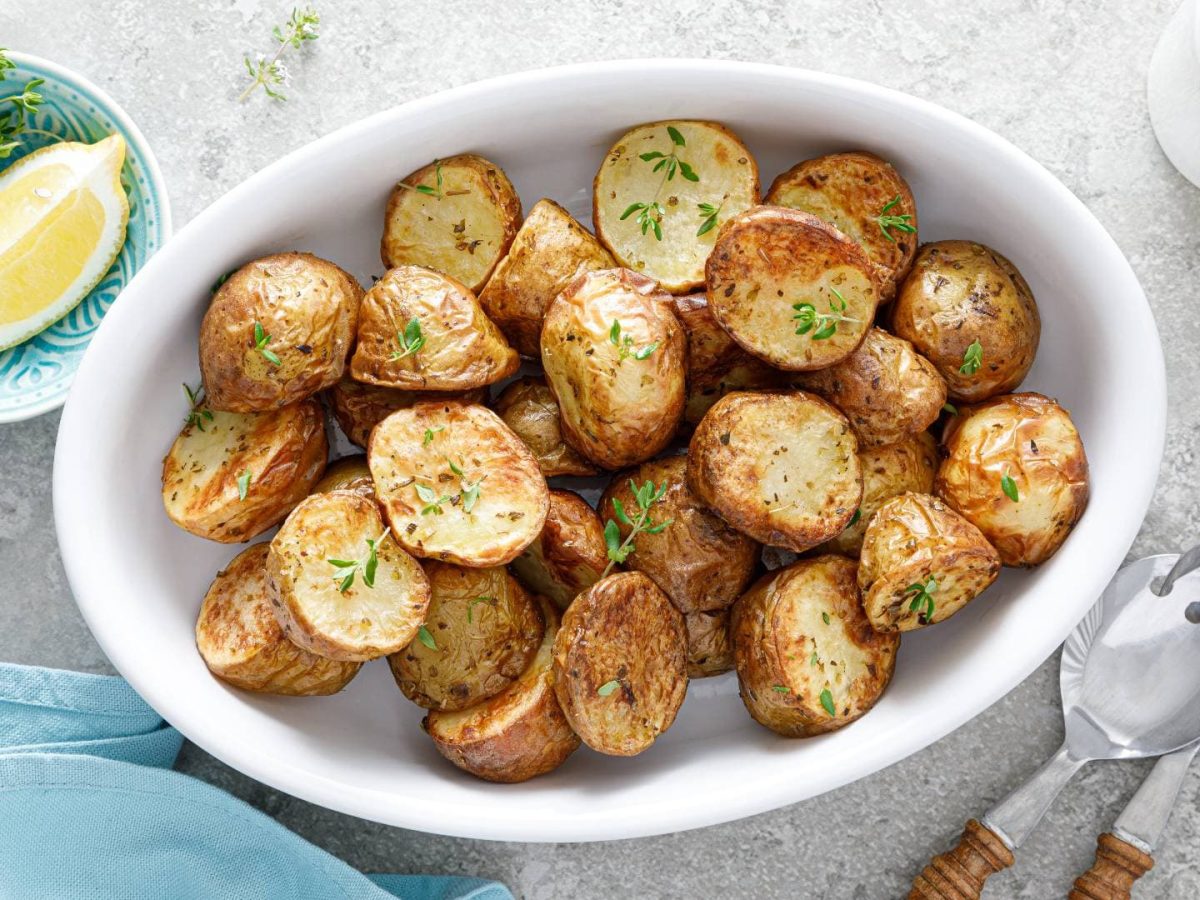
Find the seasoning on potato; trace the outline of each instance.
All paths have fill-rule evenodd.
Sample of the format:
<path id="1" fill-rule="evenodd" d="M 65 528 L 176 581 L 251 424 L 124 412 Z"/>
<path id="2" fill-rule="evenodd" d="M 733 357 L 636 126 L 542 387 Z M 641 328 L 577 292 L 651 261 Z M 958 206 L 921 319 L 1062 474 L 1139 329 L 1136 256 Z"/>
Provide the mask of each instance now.
<path id="1" fill-rule="evenodd" d="M 357 493 L 369 499 L 374 499 L 374 486 L 366 456 L 361 454 L 341 458 L 329 464 L 320 480 L 314 485 L 311 493 L 326 493 L 337 490 L 342 490 Z"/>
<path id="2" fill-rule="evenodd" d="M 372 429 L 395 410 L 407 407 L 418 401 L 458 400 L 469 403 L 484 403 L 487 398 L 486 387 L 459 392 L 416 391 L 378 386 L 357 381 L 347 375 L 325 393 L 328 404 L 340 428 L 351 442 L 365 449 Z"/>
<path id="3" fill-rule="evenodd" d="M 493 407 L 503 420 L 530 447 L 545 477 L 562 476 L 585 476 L 598 474 L 600 470 L 585 459 L 562 438 L 561 413 L 553 394 L 543 378 L 527 377 L 511 382 L 495 400 Z"/>
<path id="4" fill-rule="evenodd" d="M 597 582 L 608 564 L 604 529 L 596 513 L 581 496 L 567 490 L 551 490 L 548 514 L 540 534 L 511 564 L 514 574 L 529 590 L 552 601 L 561 610 L 565 610 L 577 595 Z"/>
<path id="5" fill-rule="evenodd" d="M 732 641 L 730 633 L 730 609 L 725 609 L 686 614 L 684 618 L 688 645 L 688 678 L 693 679 L 717 676 L 734 668 Z"/>

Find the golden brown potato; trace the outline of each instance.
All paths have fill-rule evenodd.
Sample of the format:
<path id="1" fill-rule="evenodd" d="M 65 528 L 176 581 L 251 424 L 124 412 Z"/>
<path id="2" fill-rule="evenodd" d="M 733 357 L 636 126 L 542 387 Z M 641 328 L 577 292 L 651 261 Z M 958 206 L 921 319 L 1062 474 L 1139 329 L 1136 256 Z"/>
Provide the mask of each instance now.
<path id="1" fill-rule="evenodd" d="M 688 448 L 687 483 L 700 502 L 711 508 L 736 529 L 762 543 L 801 552 L 837 535 L 847 526 L 862 500 L 862 478 L 857 442 L 848 422 L 835 408 L 819 398 L 799 391 L 790 393 L 730 393 L 715 404 L 698 426 Z"/>
<path id="2" fill-rule="evenodd" d="M 534 599 L 502 567 L 470 569 L 431 561 L 424 566 L 431 590 L 431 599 L 423 629 L 407 647 L 387 657 L 399 689 L 417 705 L 429 709 L 460 710 L 486 700 L 513 684 L 530 664 L 543 638 L 543 621 Z"/>
<path id="3" fill-rule="evenodd" d="M 287 637 L 305 649 L 327 658 L 345 661 L 366 661 L 400 650 L 413 639 L 424 622 L 430 598 L 430 585 L 420 565 L 402 549 L 385 527 L 375 503 L 353 492 L 337 491 L 309 496 L 291 513 L 271 543 L 266 565 L 275 613 Z"/>
<path id="4" fill-rule="evenodd" d="M 378 499 L 399 543 L 415 555 L 477 568 L 504 565 L 516 558 L 540 533 L 549 508 L 549 490 L 531 452 L 495 413 L 481 406 L 445 401 L 420 403 L 393 413 L 373 430 L 367 452 Z"/>
<path id="5" fill-rule="evenodd" d="M 795 386 L 821 395 L 844 413 L 854 429 L 861 447 L 872 447 L 895 443 L 927 429 L 937 420 L 946 401 L 947 391 L 946 384 L 932 364 L 916 353 L 909 342 L 891 335 L 879 328 L 872 328 L 861 345 L 844 360 L 830 367 L 796 376 Z"/>
<path id="6" fill-rule="evenodd" d="M 687 639 L 683 617 L 650 578 L 637 571 L 610 575 L 579 595 L 566 611 L 554 647 L 554 679 L 557 698 L 573 730 L 590 748 L 609 755 L 631 756 L 645 751 L 673 722 L 687 690 Z"/>
<path id="7" fill-rule="evenodd" d="M 909 631 L 948 619 L 997 579 L 1001 559 L 978 529 L 935 497 L 926 494 L 906 493 L 886 501 L 870 519 L 862 544 L 858 580 L 867 617 L 878 632 Z"/>
<path id="8" fill-rule="evenodd" d="M 732 131 L 713 121 L 671 120 L 640 125 L 623 134 L 608 152 L 593 182 L 593 213 L 596 236 L 612 253 L 618 264 L 652 278 L 671 293 L 686 293 L 703 284 L 705 259 L 710 253 L 719 224 L 759 202 L 758 168 L 748 149 Z"/>
<path id="9" fill-rule="evenodd" d="M 743 701 L 754 720 L 786 737 L 809 737 L 842 728 L 871 710 L 891 680 L 900 635 L 876 633 L 865 616 L 855 578 L 855 563 L 841 556 L 828 555 L 802 560 L 762 577 L 732 608 L 732 627 L 735 662 Z"/>
<path id="10" fill-rule="evenodd" d="M 542 333 L 541 354 L 547 381 L 561 412 L 560 423 L 563 437 L 588 460 L 606 469 L 620 468 L 654 456 L 670 442 L 681 418 L 685 398 L 686 338 L 665 296 L 652 281 L 626 269 L 611 269 L 583 274 L 555 299 L 548 312 Z"/>
<path id="11" fill-rule="evenodd" d="M 418 401 L 457 400 L 466 403 L 485 403 L 487 398 L 486 388 L 457 392 L 412 391 L 385 387 L 359 382 L 347 376 L 326 392 L 329 405 L 340 428 L 351 442 L 363 448 L 367 446 L 371 430 L 381 421 L 397 409 L 408 407 Z"/>
<path id="12" fill-rule="evenodd" d="M 1006 566 L 1034 566 L 1053 556 L 1083 514 L 1089 499 L 1089 469 L 1082 442 L 1068 412 L 1055 401 L 1034 392 L 998 397 L 978 406 L 965 408 L 949 422 L 944 440 L 947 456 L 936 477 L 935 492 L 979 529 L 997 550 Z"/>
<path id="13" fill-rule="evenodd" d="M 217 289 L 205 314 L 200 331 L 200 367 L 209 408 L 237 412 L 267 411 L 300 401 L 339 381 L 354 342 L 359 305 L 363 292 L 354 278 L 332 263 L 306 253 L 282 253 L 258 259 L 237 270 Z"/>
<path id="14" fill-rule="evenodd" d="M 688 678 L 695 679 L 719 675 L 734 669 L 733 650 L 730 629 L 730 609 L 710 611 L 684 615 L 688 646 Z"/>
<path id="15" fill-rule="evenodd" d="M 757 207 L 728 220 L 721 229 L 706 266 L 708 303 L 717 321 L 742 348 L 778 368 L 791 371 L 808 371 L 832 365 L 847 357 L 862 341 L 873 321 L 881 293 L 873 265 L 860 246 L 827 223 L 807 213 L 780 207 Z"/>
<path id="16" fill-rule="evenodd" d="M 196 626 L 197 648 L 212 674 L 234 686 L 249 691 L 298 696 L 320 696 L 339 692 L 357 673 L 362 663 L 328 660 L 299 647 L 285 637 L 272 609 L 266 567 L 269 544 L 264 542 L 245 549 L 217 574 L 203 601 Z"/>
<path id="17" fill-rule="evenodd" d="M 369 499 L 374 499 L 374 486 L 366 456 L 359 454 L 338 459 L 328 465 L 323 476 L 313 487 L 312 493 L 327 493 L 338 489 L 360 494 Z"/>
<path id="18" fill-rule="evenodd" d="M 322 409 L 316 401 L 310 400 L 266 413 L 235 413 L 212 411 L 211 419 L 201 414 L 191 416 L 163 461 L 162 492 L 166 513 L 178 526 L 200 537 L 226 543 L 246 541 L 281 521 L 311 490 L 325 469 L 328 450 Z"/>
<path id="19" fill-rule="evenodd" d="M 507 783 L 521 782 L 556 769 L 581 743 L 571 729 L 560 707 L 554 690 L 553 649 L 558 629 L 558 614 L 544 599 L 540 605 L 545 624 L 542 641 L 532 662 L 518 680 L 490 699 L 462 711 L 430 711 L 421 725 L 434 741 L 439 752 L 453 764 L 485 780 Z"/>
<path id="20" fill-rule="evenodd" d="M 603 526 L 595 512 L 582 497 L 570 491 L 551 489 L 549 511 L 540 535 L 511 563 L 514 574 L 530 591 L 549 599 L 561 610 L 565 610 L 579 593 L 597 583 L 608 562 Z"/>
<path id="21" fill-rule="evenodd" d="M 1021 383 L 1033 363 L 1040 337 L 1040 319 L 1036 303 L 1027 283 L 1012 263 L 995 251 L 977 242 L 954 240 L 926 244 L 919 250 L 911 271 L 902 284 L 891 310 L 891 331 L 912 343 L 918 352 L 932 363 L 947 382 L 951 399 L 974 403 L 1013 390 Z"/>
<path id="22" fill-rule="evenodd" d="M 655 523 L 672 523 L 657 534 L 644 532 L 636 536 L 633 553 L 626 558 L 625 567 L 645 573 L 667 594 L 678 610 L 686 614 L 727 608 L 738 598 L 752 578 L 762 549 L 756 541 L 734 530 L 699 501 L 686 484 L 687 457 L 681 455 L 647 462 L 614 476 L 597 506 L 601 519 L 614 521 L 622 541 L 628 537 L 640 512 L 633 486 L 650 482 L 666 491 L 650 508 L 650 520 Z M 622 505 L 618 513 L 613 501 Z"/>
<path id="23" fill-rule="evenodd" d="M 521 201 L 501 168 L 478 155 L 464 154 L 433 162 L 405 177 L 393 190 L 386 211 L 380 258 L 387 267 L 420 266 L 437 270 L 463 283 L 471 292 L 479 291 L 511 244 L 522 219 Z"/>
<path id="24" fill-rule="evenodd" d="M 542 198 L 530 211 L 512 243 L 507 255 L 501 260 L 478 298 L 483 308 L 521 355 L 536 358 L 540 355 L 540 335 L 546 311 L 553 299 L 582 272 L 615 267 L 615 261 L 593 236 L 564 209 L 552 200 Z"/>
<path id="25" fill-rule="evenodd" d="M 801 162 L 775 179 L 763 201 L 768 204 L 799 209 L 817 216 L 860 244 L 877 269 L 883 302 L 889 300 L 911 265 L 918 243 L 916 205 L 909 186 L 889 162 L 866 151 L 830 154 Z"/>
<path id="26" fill-rule="evenodd" d="M 535 456 L 543 474 L 548 478 L 555 476 L 585 476 L 597 474 L 600 470 L 587 461 L 562 438 L 559 407 L 544 379 L 536 377 L 526 377 L 510 383 L 495 400 L 493 407 L 503 420 L 528 446 Z"/>

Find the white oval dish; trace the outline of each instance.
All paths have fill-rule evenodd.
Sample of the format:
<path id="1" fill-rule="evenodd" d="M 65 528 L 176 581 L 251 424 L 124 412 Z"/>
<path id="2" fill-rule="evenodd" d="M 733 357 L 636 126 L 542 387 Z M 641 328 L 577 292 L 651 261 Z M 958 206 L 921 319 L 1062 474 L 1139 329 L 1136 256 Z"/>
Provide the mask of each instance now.
<path id="1" fill-rule="evenodd" d="M 220 199 L 179 233 L 141 272 L 103 322 L 84 361 L 63 417 L 55 459 L 54 510 L 66 570 L 82 613 L 113 664 L 160 713 L 198 745 L 254 778 L 312 802 L 377 821 L 432 832 L 491 839 L 558 841 L 628 838 L 712 824 L 783 806 L 853 781 L 902 759 L 958 727 L 1009 691 L 1049 655 L 1093 602 L 1128 551 L 1152 496 L 1165 433 L 1165 372 L 1157 332 L 1143 293 L 1117 246 L 1079 200 L 1033 160 L 988 130 L 934 105 L 862 82 L 772 66 L 702 61 L 635 61 L 578 65 L 495 79 L 418 100 L 348 127 L 280 159 Z M 608 758 L 583 749 L 548 777 L 509 787 L 480 782 L 442 761 L 418 725 L 423 712 L 401 697 L 383 661 L 368 665 L 344 694 L 320 699 L 261 697 L 235 691 L 210 676 L 193 646 L 194 619 L 205 588 L 237 549 L 193 538 L 169 524 L 161 505 L 158 467 L 186 412 L 180 382 L 197 382 L 197 329 L 214 280 L 241 262 L 271 251 L 301 248 L 330 258 L 365 280 L 381 271 L 377 250 L 386 198 L 395 180 L 434 157 L 478 151 L 506 168 L 528 208 L 542 195 L 559 200 L 588 223 L 591 177 L 612 140 L 631 124 L 670 117 L 711 117 L 733 126 L 756 154 L 765 182 L 803 157 L 839 149 L 870 149 L 890 158 L 913 185 L 924 239 L 971 237 L 996 247 L 1018 265 L 1033 287 L 1043 314 L 1042 350 L 1025 386 L 1056 396 L 1071 410 L 1085 440 L 1092 471 L 1092 500 L 1085 517 L 1057 556 L 1034 572 L 1007 571 L 989 593 L 947 624 L 904 638 L 894 683 L 867 717 L 838 733 L 803 741 L 781 739 L 752 722 L 737 698 L 734 677 L 694 681 L 678 721 L 653 749 L 634 759 Z"/>

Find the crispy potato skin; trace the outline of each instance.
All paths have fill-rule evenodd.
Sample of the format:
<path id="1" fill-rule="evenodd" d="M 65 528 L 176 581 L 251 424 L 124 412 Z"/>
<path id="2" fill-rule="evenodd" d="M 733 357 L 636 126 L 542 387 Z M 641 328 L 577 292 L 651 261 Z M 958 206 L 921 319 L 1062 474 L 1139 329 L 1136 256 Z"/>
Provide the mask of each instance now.
<path id="1" fill-rule="evenodd" d="M 670 443 L 681 418 L 685 401 L 686 339 L 666 297 L 651 280 L 625 269 L 610 269 L 582 274 L 553 302 L 547 314 L 541 338 L 541 354 L 547 382 L 558 404 L 563 438 L 587 459 L 605 469 L 621 468 L 652 457 Z M 609 338 L 615 321 L 620 323 L 620 347 Z M 651 345 L 656 348 L 643 360 L 631 355 Z"/>
<path id="2" fill-rule="evenodd" d="M 687 484 L 701 503 L 714 510 L 735 529 L 764 544 L 802 552 L 841 533 L 861 503 L 862 478 L 857 441 L 845 417 L 821 398 L 798 391 L 789 393 L 730 393 L 717 402 L 699 424 L 688 447 Z"/>
<path id="3" fill-rule="evenodd" d="M 353 344 L 362 289 L 353 277 L 332 263 L 306 253 L 282 253 L 255 260 L 235 272 L 217 289 L 203 319 L 200 335 L 200 367 L 208 405 L 215 410 L 239 412 L 267 411 L 296 403 L 339 381 Z M 255 346 L 256 321 L 270 340 L 266 348 L 281 360 L 277 367 Z"/>
<path id="4" fill-rule="evenodd" d="M 511 564 L 514 574 L 529 590 L 552 601 L 561 610 L 565 610 L 578 593 L 590 587 L 598 581 L 608 562 L 603 526 L 593 508 L 579 495 L 567 490 L 551 490 L 549 512 L 540 534 Z"/>
<path id="5" fill-rule="evenodd" d="M 645 573 L 666 593 L 678 610 L 686 614 L 727 608 L 739 597 L 753 576 L 762 547 L 751 538 L 736 531 L 703 505 L 686 484 L 687 456 L 674 456 L 645 463 L 616 475 L 605 490 L 598 507 L 601 518 L 614 520 L 623 540 L 631 533 L 632 526 L 621 521 L 612 504 L 615 497 L 631 519 L 636 519 L 639 508 L 629 482 L 640 485 L 650 481 L 659 486 L 666 483 L 666 493 L 651 508 L 651 518 L 654 523 L 672 522 L 659 534 L 638 534 L 635 551 L 626 560 L 626 568 Z"/>
<path id="6" fill-rule="evenodd" d="M 827 367 L 844 359 L 859 345 L 871 326 L 881 293 L 873 265 L 860 246 L 827 223 L 807 213 L 781 207 L 762 206 L 733 217 L 722 226 L 705 269 L 709 305 L 718 323 L 748 352 L 778 368 L 790 371 L 808 371 Z M 838 291 L 847 306 L 831 335 L 817 322 L 804 334 L 797 334 L 796 304 L 811 304 L 816 314 L 829 315 L 841 304 L 834 292 Z"/>
<path id="7" fill-rule="evenodd" d="M 615 267 L 614 259 L 595 238 L 564 209 L 552 200 L 542 198 L 530 211 L 512 243 L 507 255 L 501 260 L 479 296 L 482 307 L 521 355 L 536 358 L 540 355 L 540 335 L 546 311 L 556 296 L 583 272 Z"/>
<path id="8" fill-rule="evenodd" d="M 197 536 L 225 543 L 245 542 L 281 521 L 310 491 L 324 471 L 328 452 L 322 408 L 312 399 L 266 413 L 233 413 L 214 411 L 212 420 L 185 425 L 163 461 L 162 492 L 166 512 L 175 524 Z M 238 479 L 248 472 L 251 476 L 245 501 L 239 498 Z"/>
<path id="9" fill-rule="evenodd" d="M 456 710 L 470 707 L 493 696 L 515 683 L 533 659 L 543 638 L 543 620 L 534 600 L 503 568 L 473 569 L 429 561 L 424 567 L 430 584 L 432 597 L 424 624 L 437 649 L 429 648 L 419 638 L 387 659 L 399 689 L 417 705 L 429 709 Z"/>
<path id="10" fill-rule="evenodd" d="M 543 473 L 547 478 L 557 476 L 586 476 L 598 474 L 600 470 L 587 461 L 562 438 L 561 413 L 553 394 L 543 378 L 527 377 L 510 383 L 495 400 L 493 407 L 503 420 L 528 446 L 533 453 Z"/>
<path id="11" fill-rule="evenodd" d="M 323 476 L 313 487 L 311 493 L 326 493 L 337 490 L 348 491 L 359 494 L 368 499 L 374 500 L 374 486 L 366 456 L 361 454 L 340 458 L 328 465 Z"/>
<path id="12" fill-rule="evenodd" d="M 687 690 L 687 639 L 683 617 L 659 588 L 640 571 L 612 574 L 579 595 L 566 611 L 554 645 L 554 675 L 557 698 L 573 730 L 590 748 L 609 755 L 631 756 L 645 751 L 673 722 Z M 601 695 L 600 689 L 614 681 L 618 684 Z"/>
<path id="13" fill-rule="evenodd" d="M 471 154 L 464 154 L 431 163 L 405 177 L 394 189 L 387 206 L 381 249 L 382 262 L 389 268 L 408 265 L 423 266 L 442 272 L 463 283 L 472 292 L 480 291 L 514 239 L 522 220 L 521 200 L 502 169 L 484 158 Z M 420 184 L 441 192 L 440 196 L 425 194 L 416 189 Z"/>
<path id="14" fill-rule="evenodd" d="M 1086 510 L 1090 492 L 1088 463 L 1082 442 L 1068 412 L 1054 400 L 1033 392 L 997 397 L 978 406 L 964 408 L 949 422 L 944 438 L 946 457 L 936 477 L 935 492 L 981 531 L 998 551 L 1005 565 L 1026 567 L 1040 564 L 1056 552 Z M 1006 474 L 1015 481 L 1019 502 L 1013 503 L 1001 489 L 1001 480 Z"/>
<path id="15" fill-rule="evenodd" d="M 688 678 L 695 679 L 716 676 L 732 670 L 734 666 L 732 639 L 730 632 L 730 609 L 711 611 L 684 615 L 688 646 Z"/>
<path id="16" fill-rule="evenodd" d="M 907 225 L 917 229 L 917 208 L 909 186 L 890 163 L 873 154 L 862 151 L 830 154 L 801 162 L 775 179 L 764 200 L 766 204 L 803 210 L 824 220 L 861 245 L 876 268 L 881 286 L 881 298 L 884 303 L 894 296 L 896 287 L 911 265 L 918 243 L 918 234 L 890 228 L 886 234 L 879 223 L 882 210 L 897 197 L 899 202 L 888 210 L 888 216 L 908 216 Z"/>
<path id="17" fill-rule="evenodd" d="M 905 493 L 886 501 L 871 518 L 863 539 L 858 578 L 866 614 L 874 628 L 881 632 L 908 631 L 943 621 L 958 611 L 995 581 L 1000 569 L 1000 557 L 977 528 L 937 498 L 927 494 Z M 930 595 L 935 601 L 934 615 L 928 620 L 925 611 L 910 608 L 917 594 L 909 588 L 917 583 L 925 585 L 931 576 L 936 580 L 936 588 Z"/>
<path id="18" fill-rule="evenodd" d="M 351 442 L 365 449 L 372 429 L 395 410 L 407 407 L 418 401 L 457 400 L 468 403 L 484 403 L 488 397 L 486 388 L 457 392 L 411 391 L 366 384 L 346 376 L 325 393 L 330 408 L 340 428 Z"/>
<path id="19" fill-rule="evenodd" d="M 323 696 L 341 691 L 357 673 L 362 663 L 329 660 L 308 652 L 286 639 L 272 609 L 265 565 L 270 544 L 263 542 L 245 549 L 217 574 L 203 601 L 196 626 L 197 648 L 212 674 L 234 686 L 249 691 L 296 696 Z"/>
<path id="20" fill-rule="evenodd" d="M 1040 315 L 1030 288 L 1014 265 L 994 250 L 979 243 L 957 240 L 931 243 L 922 246 L 891 310 L 891 331 L 912 342 L 917 351 L 931 362 L 947 382 L 951 399 L 971 403 L 1014 390 L 1021 383 L 1033 363 L 1040 337 Z M 982 344 L 982 366 L 971 376 L 960 372 L 967 349 L 976 339 Z"/>
<path id="21" fill-rule="evenodd" d="M 874 706 L 892 678 L 900 635 L 877 633 L 865 617 L 855 581 L 855 563 L 840 556 L 828 555 L 801 560 L 762 577 L 732 608 L 731 619 L 735 662 L 743 701 L 755 721 L 786 737 L 807 737 L 833 731 L 858 719 Z M 831 716 L 820 697 L 827 689 L 835 714 Z"/>
<path id="22" fill-rule="evenodd" d="M 931 363 L 916 353 L 911 344 L 878 328 L 871 328 L 862 344 L 845 359 L 831 367 L 795 376 L 796 386 L 821 395 L 844 413 L 855 430 L 861 447 L 881 446 L 894 443 L 924 431 L 936 421 L 946 401 L 947 389 L 945 382 Z"/>

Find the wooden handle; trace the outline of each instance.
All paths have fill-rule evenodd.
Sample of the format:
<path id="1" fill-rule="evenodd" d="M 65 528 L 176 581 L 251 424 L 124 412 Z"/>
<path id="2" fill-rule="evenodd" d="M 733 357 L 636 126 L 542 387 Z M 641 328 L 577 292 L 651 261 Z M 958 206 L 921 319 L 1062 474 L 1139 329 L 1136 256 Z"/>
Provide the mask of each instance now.
<path id="1" fill-rule="evenodd" d="M 1098 837 L 1095 861 L 1091 868 L 1077 879 L 1068 900 L 1130 900 L 1133 883 L 1154 866 L 1152 857 L 1111 833 L 1104 833 Z"/>
<path id="2" fill-rule="evenodd" d="M 985 880 L 991 875 L 1012 865 L 1014 861 L 1013 854 L 996 834 L 973 818 L 967 824 L 957 846 L 950 851 L 936 856 L 915 879 L 907 900 L 979 900 Z"/>

